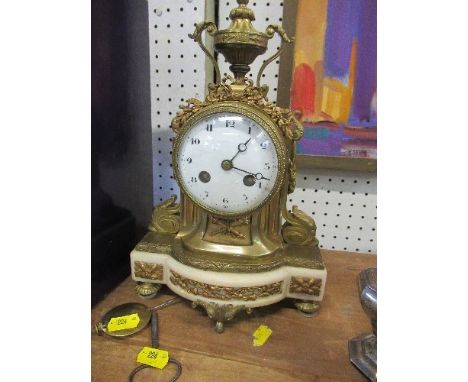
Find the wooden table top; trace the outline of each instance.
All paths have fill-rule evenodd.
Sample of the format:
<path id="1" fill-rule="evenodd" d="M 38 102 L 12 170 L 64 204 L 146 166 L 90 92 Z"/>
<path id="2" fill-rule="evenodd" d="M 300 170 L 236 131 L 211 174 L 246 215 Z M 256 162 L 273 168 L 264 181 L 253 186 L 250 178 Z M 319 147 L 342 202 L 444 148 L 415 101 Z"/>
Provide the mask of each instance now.
<path id="1" fill-rule="evenodd" d="M 376 256 L 345 252 L 321 250 L 328 272 L 328 276 L 324 299 L 318 315 L 311 317 L 304 317 L 286 300 L 272 306 L 254 309 L 250 316 L 240 314 L 238 318 L 225 324 L 225 330 L 222 335 L 215 332 L 213 323 L 202 308 L 193 309 L 187 300 L 159 311 L 159 332 L 160 348 L 169 351 L 170 356 L 178 360 L 184 367 L 179 381 L 209 382 L 214 381 L 335 381 L 367 381 L 349 361 L 348 340 L 358 335 L 371 332 L 371 325 L 361 308 L 358 296 L 356 277 L 361 270 L 376 266 Z M 136 357 L 142 347 L 151 345 L 149 326 L 134 336 L 118 339 L 92 334 L 92 382 L 123 382 L 128 380 L 129 373 L 137 366 Z M 92 309 L 92 327 L 99 321 L 104 313 L 115 306 L 129 302 L 140 302 L 152 307 L 175 296 L 165 285 L 155 299 L 141 300 L 134 291 L 135 282 L 129 277 Z M 145 369 L 135 377 L 135 381 L 169 381 L 175 371 L 175 365 L 169 364 L 163 370 Z M 252 347 L 252 334 L 262 323 L 272 328 L 272 335 L 262 347 Z"/>

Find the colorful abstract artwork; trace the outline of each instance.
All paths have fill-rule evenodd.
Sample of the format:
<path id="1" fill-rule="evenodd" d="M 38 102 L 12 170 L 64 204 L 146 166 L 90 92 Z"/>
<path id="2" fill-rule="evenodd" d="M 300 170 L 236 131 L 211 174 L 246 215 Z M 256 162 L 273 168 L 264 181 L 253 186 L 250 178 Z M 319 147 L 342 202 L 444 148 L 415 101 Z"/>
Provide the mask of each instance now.
<path id="1" fill-rule="evenodd" d="M 304 135 L 297 147 L 297 154 L 346 157 L 377 158 L 377 69 L 376 65 L 377 53 L 376 36 L 377 32 L 376 17 L 377 0 L 298 0 L 296 23 L 296 34 L 290 104 L 292 110 L 297 110 L 304 126 Z"/>

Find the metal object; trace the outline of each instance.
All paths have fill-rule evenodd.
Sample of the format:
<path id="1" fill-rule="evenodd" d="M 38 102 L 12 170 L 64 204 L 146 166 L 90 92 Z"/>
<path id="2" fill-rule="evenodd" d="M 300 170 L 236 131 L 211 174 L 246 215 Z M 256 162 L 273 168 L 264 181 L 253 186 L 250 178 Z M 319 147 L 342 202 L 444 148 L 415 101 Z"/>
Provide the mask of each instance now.
<path id="1" fill-rule="evenodd" d="M 232 320 L 237 313 L 245 310 L 247 314 L 251 314 L 253 309 L 243 306 L 245 305 L 235 305 L 229 304 L 225 305 L 219 304 L 212 302 L 208 302 L 200 300 L 192 301 L 192 306 L 194 309 L 201 305 L 205 309 L 210 319 L 215 320 L 215 329 L 217 333 L 222 333 L 224 330 L 224 322 Z"/>
<path id="2" fill-rule="evenodd" d="M 256 107 L 244 102 L 234 101 L 214 101 L 214 102 L 206 104 L 193 115 L 192 115 L 184 122 L 182 126 L 178 127 L 173 150 L 173 161 L 174 173 L 182 192 L 191 199 L 192 202 L 202 209 L 208 212 L 217 214 L 224 217 L 238 217 L 240 214 L 225 212 L 225 213 L 212 210 L 205 205 L 202 205 L 190 196 L 190 192 L 185 186 L 182 180 L 178 165 L 179 159 L 180 146 L 193 126 L 203 119 L 207 117 L 221 113 L 230 112 L 234 112 L 239 113 L 248 117 L 260 125 L 268 134 L 271 138 L 274 144 L 278 158 L 278 175 L 269 195 L 265 198 L 261 204 L 257 205 L 254 209 L 246 211 L 243 215 L 249 215 L 262 207 L 269 202 L 274 195 L 280 190 L 285 179 L 286 167 L 288 165 L 287 158 L 287 148 L 281 133 L 278 129 L 277 125 L 267 112 L 263 112 Z M 229 168 L 225 160 L 222 165 L 225 170 Z M 180 124 L 174 120 L 173 126 Z M 185 116 L 179 114 L 179 118 L 184 118 Z"/>
<path id="3" fill-rule="evenodd" d="M 154 209 L 151 222 L 148 229 L 153 232 L 174 233 L 178 232 L 180 228 L 179 205 L 175 203 L 177 196 L 173 194 L 170 198 L 157 205 Z"/>
<path id="4" fill-rule="evenodd" d="M 251 22 L 255 19 L 254 12 L 247 7 L 249 0 L 237 0 L 238 6 L 230 11 L 231 25 L 220 31 L 213 22 L 207 21 L 197 24 L 191 38 L 196 41 L 214 65 L 216 73 L 216 83 L 208 85 L 208 94 L 204 100 L 189 98 L 172 121 L 171 127 L 175 134 L 172 152 L 174 177 L 181 189 L 180 204 L 175 203 L 175 195 L 156 206 L 149 230 L 163 240 L 138 244 L 132 262 L 132 276 L 139 281 L 159 282 L 161 278 L 175 292 L 203 306 L 214 321 L 218 332 L 223 331 L 223 322 L 231 319 L 253 301 L 259 301 L 257 306 L 266 305 L 287 294 L 306 300 L 297 307 L 302 311 L 312 312 L 318 309 L 325 285 L 326 272 L 319 252 L 315 221 L 294 205 L 290 213 L 286 207 L 287 195 L 294 191 L 296 181 L 295 144 L 303 135 L 303 127 L 289 109 L 281 108 L 267 100 L 268 86 L 259 84 L 265 67 L 280 55 L 282 48 L 265 61 L 258 72 L 256 84 L 246 77 L 252 62 L 267 49 L 268 41 L 277 34 L 285 44 L 292 41 L 280 25 L 269 25 L 264 32 L 257 31 Z M 184 154 L 180 152 L 190 133 L 202 120 L 223 113 L 239 114 L 256 123 L 268 136 L 277 158 L 277 176 L 271 179 L 271 187 L 258 201 L 239 212 L 217 209 L 191 193 L 178 165 Z M 265 178 L 262 169 L 242 169 L 235 167 L 234 157 L 246 150 L 249 140 L 238 141 L 238 153 L 228 153 L 218 165 L 225 171 L 237 170 L 243 172 L 243 184 L 251 188 Z M 223 55 L 230 66 L 233 75 L 221 78 L 217 62 L 203 43 L 202 35 L 205 31 L 214 37 L 214 49 Z M 287 266 L 296 268 L 298 278 L 290 285 L 290 275 L 281 280 L 271 275 L 259 274 Z M 212 186 L 215 179 L 211 169 L 204 166 L 193 177 Z M 273 278 L 270 280 L 240 284 L 238 273 L 252 273 L 252 279 Z M 201 271 L 227 272 L 226 279 L 213 282 L 216 276 Z M 174 271 L 181 265 L 194 268 L 184 272 Z M 143 252 L 159 255 L 147 257 Z M 163 270 L 156 266 L 164 263 Z M 191 272 L 200 276 L 192 278 Z"/>
<path id="5" fill-rule="evenodd" d="M 297 310 L 303 315 L 307 317 L 311 317 L 315 315 L 318 311 L 320 307 L 320 303 L 316 301 L 295 301 L 294 304 Z"/>
<path id="6" fill-rule="evenodd" d="M 97 323 L 95 327 L 98 335 L 105 334 L 114 337 L 125 337 L 137 333 L 146 327 L 151 320 L 151 345 L 154 349 L 159 347 L 158 320 L 157 311 L 180 302 L 181 302 L 181 298 L 175 297 L 151 308 L 139 303 L 129 303 L 117 306 L 108 311 L 103 317 L 101 321 Z M 114 332 L 107 331 L 107 325 L 111 318 L 132 314 L 138 313 L 140 321 L 137 327 L 132 329 L 127 329 Z M 182 366 L 180 362 L 171 357 L 170 357 L 168 362 L 176 365 L 176 372 L 175 376 L 171 378 L 170 382 L 175 382 L 180 376 L 182 372 Z M 133 381 L 136 374 L 140 371 L 151 366 L 145 365 L 139 365 L 129 375 L 129 382 Z"/>
<path id="7" fill-rule="evenodd" d="M 218 300 L 227 300 L 254 301 L 259 298 L 271 296 L 272 295 L 281 294 L 282 291 L 283 281 L 276 282 L 268 285 L 264 285 L 249 287 L 227 287 L 203 283 L 183 277 L 172 270 L 170 279 L 173 284 L 179 286 L 188 293 L 206 298 L 210 298 Z"/>
<path id="8" fill-rule="evenodd" d="M 150 282 L 141 282 L 136 285 L 135 289 L 137 293 L 141 298 L 146 299 L 150 299 L 156 296 L 160 289 L 161 289 L 161 285 Z M 151 279 L 153 279 L 152 276 Z"/>
<path id="9" fill-rule="evenodd" d="M 157 307 L 152 308 L 151 319 L 151 348 L 159 348 L 159 340 L 158 323 Z M 176 374 L 170 380 L 170 382 L 175 382 L 181 376 L 182 372 L 182 366 L 180 362 L 171 357 L 170 357 L 168 362 L 176 365 Z M 140 371 L 146 368 L 150 368 L 151 366 L 142 364 L 136 367 L 130 374 L 128 380 L 129 382 L 133 382 L 135 375 Z M 158 307 L 160 309 L 181 301 L 179 299 L 175 298 L 164 303 L 159 306 Z M 174 302 L 174 300 L 178 300 Z"/>
<path id="10" fill-rule="evenodd" d="M 112 337 L 124 337 L 132 335 L 144 329 L 150 321 L 151 317 L 151 313 L 146 305 L 139 303 L 128 303 L 114 307 L 107 312 L 106 312 L 100 321 L 95 326 L 96 333 L 99 335 L 105 334 Z M 138 324 L 135 328 L 115 331 L 107 331 L 107 325 L 112 318 L 129 315 L 134 313 L 138 314 L 140 320 Z"/>
<path id="11" fill-rule="evenodd" d="M 370 268 L 361 272 L 358 277 L 358 286 L 361 304 L 365 313 L 369 318 L 371 322 L 373 330 L 373 334 L 367 334 L 356 337 L 350 340 L 348 345 L 350 356 L 350 361 L 371 381 L 377 381 L 377 268 Z"/>
<path id="12" fill-rule="evenodd" d="M 117 306 L 111 309 L 104 314 L 101 320 L 95 326 L 95 330 L 98 335 L 105 334 L 114 337 L 125 337 L 136 333 L 142 330 L 147 326 L 151 319 L 151 312 L 162 309 L 180 302 L 182 301 L 179 297 L 175 297 L 151 308 L 149 308 L 145 305 L 140 303 L 128 303 Z M 132 329 L 126 329 L 113 332 L 109 332 L 107 329 L 107 325 L 112 318 L 134 314 L 134 312 L 138 314 L 140 321 L 136 327 Z"/>

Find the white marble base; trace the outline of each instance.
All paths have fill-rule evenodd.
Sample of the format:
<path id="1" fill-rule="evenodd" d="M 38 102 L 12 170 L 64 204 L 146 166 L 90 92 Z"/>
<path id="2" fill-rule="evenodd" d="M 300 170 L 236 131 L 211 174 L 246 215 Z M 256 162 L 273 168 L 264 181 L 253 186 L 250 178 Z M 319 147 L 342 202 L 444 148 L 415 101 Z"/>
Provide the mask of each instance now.
<path id="1" fill-rule="evenodd" d="M 134 249 L 131 253 L 131 261 L 132 277 L 135 281 L 165 284 L 176 294 L 192 301 L 212 302 L 221 305 L 242 305 L 246 308 L 253 308 L 272 304 L 286 298 L 320 302 L 323 297 L 327 275 L 326 269 L 312 269 L 299 267 L 283 266 L 277 269 L 259 273 L 235 273 L 219 272 L 203 270 L 185 265 L 179 262 L 166 253 L 145 252 Z M 250 293 L 248 298 L 215 298 L 202 296 L 203 292 L 197 293 L 197 288 L 190 291 L 178 285 L 173 272 L 192 283 L 208 284 L 217 288 L 228 287 L 230 292 L 233 288 L 245 288 L 269 286 L 276 283 L 283 282 L 276 288 L 270 288 L 266 296 L 254 296 Z M 291 292 L 291 282 L 297 286 L 298 277 L 307 282 L 314 282 L 315 288 L 307 293 L 297 293 L 297 289 Z M 150 268 L 154 265 L 159 265 L 153 275 L 147 274 L 142 275 L 141 266 L 141 262 Z"/>

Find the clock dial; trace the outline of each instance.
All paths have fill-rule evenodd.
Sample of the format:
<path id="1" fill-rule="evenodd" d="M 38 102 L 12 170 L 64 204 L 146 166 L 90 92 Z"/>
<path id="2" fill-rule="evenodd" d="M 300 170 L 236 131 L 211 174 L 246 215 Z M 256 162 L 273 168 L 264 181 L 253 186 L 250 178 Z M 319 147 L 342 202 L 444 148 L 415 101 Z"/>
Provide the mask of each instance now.
<path id="1" fill-rule="evenodd" d="M 266 200 L 271 194 L 276 182 L 278 174 L 278 155 L 272 138 L 260 124 L 244 115 L 230 112 L 213 114 L 198 121 L 183 135 L 179 146 L 176 166 L 179 173 L 179 179 L 186 193 L 198 204 L 215 213 L 232 215 L 246 213 L 256 208 Z"/>

